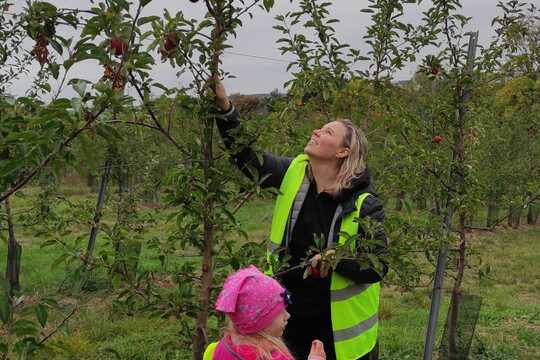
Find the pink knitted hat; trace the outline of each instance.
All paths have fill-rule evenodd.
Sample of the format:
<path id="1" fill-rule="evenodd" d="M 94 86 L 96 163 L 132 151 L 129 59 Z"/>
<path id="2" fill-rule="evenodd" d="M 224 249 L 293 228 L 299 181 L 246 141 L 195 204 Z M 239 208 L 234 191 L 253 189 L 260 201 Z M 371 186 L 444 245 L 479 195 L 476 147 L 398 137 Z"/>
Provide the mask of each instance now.
<path id="1" fill-rule="evenodd" d="M 286 306 L 286 291 L 277 281 L 259 271 L 255 266 L 252 265 L 247 268 L 239 270 L 228 277 L 225 282 L 216 302 L 216 309 L 227 314 L 232 321 L 234 326 L 240 333 L 245 334 L 255 333 L 264 329 L 271 324 L 274 319 L 281 313 Z"/>

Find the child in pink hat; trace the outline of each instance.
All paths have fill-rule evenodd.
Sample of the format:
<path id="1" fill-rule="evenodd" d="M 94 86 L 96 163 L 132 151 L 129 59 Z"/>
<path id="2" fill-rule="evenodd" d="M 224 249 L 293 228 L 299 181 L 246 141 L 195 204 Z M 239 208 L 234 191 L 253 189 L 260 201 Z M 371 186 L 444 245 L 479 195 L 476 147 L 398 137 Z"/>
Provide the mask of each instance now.
<path id="1" fill-rule="evenodd" d="M 221 360 L 295 360 L 285 344 L 281 337 L 290 316 L 285 307 L 290 303 L 290 296 L 285 289 L 274 279 L 264 274 L 252 265 L 229 276 L 226 280 L 216 303 L 216 309 L 226 314 L 229 319 L 229 325 L 225 332 L 224 337 L 214 346 L 210 346 L 205 355 L 204 359 Z M 326 358 L 322 342 L 314 340 L 308 360 L 322 360 Z"/>

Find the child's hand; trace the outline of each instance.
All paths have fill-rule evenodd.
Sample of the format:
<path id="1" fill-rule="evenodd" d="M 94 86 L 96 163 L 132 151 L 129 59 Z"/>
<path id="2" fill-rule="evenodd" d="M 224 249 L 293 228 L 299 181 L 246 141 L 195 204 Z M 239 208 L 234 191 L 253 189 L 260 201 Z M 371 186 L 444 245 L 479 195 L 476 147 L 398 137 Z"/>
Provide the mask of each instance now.
<path id="1" fill-rule="evenodd" d="M 323 343 L 319 340 L 314 340 L 312 343 L 310 352 L 308 356 L 308 360 L 326 360 L 326 356 Z"/>

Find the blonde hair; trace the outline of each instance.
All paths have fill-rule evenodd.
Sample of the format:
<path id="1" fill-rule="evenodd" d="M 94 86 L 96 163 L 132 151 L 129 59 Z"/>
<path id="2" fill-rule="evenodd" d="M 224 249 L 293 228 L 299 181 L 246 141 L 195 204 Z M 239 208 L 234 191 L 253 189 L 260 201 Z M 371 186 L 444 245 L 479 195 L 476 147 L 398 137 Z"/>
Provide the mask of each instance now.
<path id="1" fill-rule="evenodd" d="M 257 352 L 257 360 L 273 360 L 272 352 L 278 351 L 294 360 L 294 358 L 281 338 L 270 335 L 262 331 L 252 334 L 242 334 L 238 332 L 230 320 L 223 333 L 227 336 L 228 335 L 237 340 L 242 344 L 248 344 L 254 346 Z"/>
<path id="2" fill-rule="evenodd" d="M 366 164 L 368 149 L 368 141 L 362 130 L 357 127 L 350 119 L 335 119 L 346 127 L 346 134 L 342 145 L 349 148 L 349 155 L 343 159 L 337 175 L 336 184 L 333 190 L 338 193 L 344 189 L 350 187 L 354 179 L 360 176 L 366 169 Z"/>

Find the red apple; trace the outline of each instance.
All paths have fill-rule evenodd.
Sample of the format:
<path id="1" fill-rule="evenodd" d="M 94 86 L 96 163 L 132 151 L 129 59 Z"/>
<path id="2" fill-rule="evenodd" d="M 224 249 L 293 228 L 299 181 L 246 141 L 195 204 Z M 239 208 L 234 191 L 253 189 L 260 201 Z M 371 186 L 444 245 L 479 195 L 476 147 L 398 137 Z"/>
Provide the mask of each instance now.
<path id="1" fill-rule="evenodd" d="M 165 50 L 170 51 L 174 50 L 177 48 L 179 40 L 179 36 L 177 32 L 173 31 L 168 33 L 166 33 L 164 38 L 165 38 L 164 46 Z"/>
<path id="2" fill-rule="evenodd" d="M 159 50 L 160 53 L 162 57 L 162 59 L 165 59 L 169 57 L 169 52 L 162 47 Z"/>
<path id="3" fill-rule="evenodd" d="M 48 51 L 47 47 L 49 42 L 48 41 L 47 37 L 43 34 L 39 33 L 36 39 L 36 43 L 33 48 L 32 53 L 36 58 L 40 64 L 41 65 L 47 64 L 49 62 L 48 57 L 49 52 Z"/>
<path id="4" fill-rule="evenodd" d="M 321 276 L 320 269 L 318 267 L 314 267 L 310 265 L 310 272 L 312 277 L 316 278 L 320 278 Z"/>
<path id="5" fill-rule="evenodd" d="M 115 56 L 122 56 L 128 48 L 128 44 L 123 40 L 117 37 L 113 37 L 110 41 L 110 47 L 113 51 Z"/>
<path id="6" fill-rule="evenodd" d="M 122 90 L 125 86 L 125 81 L 123 77 L 119 74 L 113 82 L 113 89 L 118 90 Z"/>
<path id="7" fill-rule="evenodd" d="M 103 77 L 107 79 L 113 79 L 114 77 L 114 72 L 113 68 L 109 65 L 106 65 L 104 69 L 104 73 Z"/>
<path id="8" fill-rule="evenodd" d="M 48 57 L 48 51 L 47 47 L 35 47 L 33 51 L 33 52 L 37 59 L 40 64 L 40 65 L 44 65 L 48 63 L 49 62 Z"/>
<path id="9" fill-rule="evenodd" d="M 432 142 L 438 144 L 439 144 L 443 141 L 443 137 L 439 135 L 435 135 L 434 137 L 433 135 Z"/>

